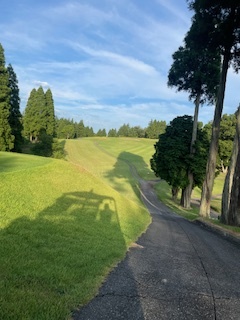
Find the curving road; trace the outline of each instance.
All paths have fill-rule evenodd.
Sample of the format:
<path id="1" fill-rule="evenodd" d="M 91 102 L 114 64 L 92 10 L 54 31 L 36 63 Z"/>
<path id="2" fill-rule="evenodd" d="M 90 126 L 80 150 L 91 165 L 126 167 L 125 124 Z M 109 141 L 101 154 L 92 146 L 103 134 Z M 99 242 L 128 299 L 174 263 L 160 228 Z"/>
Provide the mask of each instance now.
<path id="1" fill-rule="evenodd" d="M 217 234 L 211 232 L 174 214 L 157 199 L 150 182 L 140 180 L 143 200 L 152 216 L 152 223 L 145 234 L 141 236 L 135 245 L 130 249 L 125 258 L 111 273 L 95 298 L 78 312 L 74 314 L 73 319 L 78 320 L 115 320 L 119 319 L 130 320 L 159 320 L 163 319 L 172 320 L 193 320 L 197 319 L 206 320 L 214 319 L 221 320 L 240 320 L 240 247 Z"/>

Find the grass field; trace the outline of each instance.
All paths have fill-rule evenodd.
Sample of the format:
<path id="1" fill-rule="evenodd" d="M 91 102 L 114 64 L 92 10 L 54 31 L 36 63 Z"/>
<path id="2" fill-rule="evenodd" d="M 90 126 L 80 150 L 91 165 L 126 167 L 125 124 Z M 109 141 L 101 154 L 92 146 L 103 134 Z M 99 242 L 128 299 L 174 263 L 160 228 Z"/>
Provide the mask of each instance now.
<path id="1" fill-rule="evenodd" d="M 154 152 L 154 141 L 147 139 L 115 138 L 86 138 L 88 139 L 72 140 L 67 140 L 65 146 L 68 161 L 79 165 L 98 177 L 126 197 L 137 203 L 141 204 L 139 194 L 138 183 L 130 171 L 130 167 L 129 164 L 133 163 L 141 177 L 147 179 L 155 179 L 154 175 L 150 169 L 149 160 Z"/>
<path id="2" fill-rule="evenodd" d="M 153 155 L 155 141 L 144 139 L 112 138 L 88 138 L 77 140 L 69 140 L 65 142 L 66 161 L 21 154 L 16 154 L 0 152 L 0 244 L 0 319 L 40 319 L 70 319 L 71 312 L 92 298 L 107 274 L 116 263 L 123 258 L 128 248 L 146 228 L 150 222 L 150 217 L 140 199 L 138 183 L 131 170 L 133 164 L 142 179 L 155 179 L 149 165 L 149 160 Z M 195 219 L 198 215 L 198 209 L 184 210 L 171 200 L 170 187 L 162 180 L 156 187 L 159 197 L 176 212 L 190 219 Z M 220 175 L 215 182 L 214 192 L 216 208 L 220 203 L 219 194 L 221 193 L 224 177 Z M 200 198 L 200 190 L 196 189 L 192 196 Z"/>
<path id="3" fill-rule="evenodd" d="M 123 258 L 127 249 L 146 228 L 150 221 L 150 217 L 138 197 L 136 182 L 131 176 L 127 163 L 119 159 L 116 152 L 109 154 L 96 144 L 102 141 L 83 139 L 79 141 L 67 141 L 66 146 L 68 161 L 50 159 L 27 155 L 13 154 L 0 152 L 0 185 L 1 189 L 0 198 L 0 264 L 1 268 L 0 279 L 0 319 L 68 319 L 74 309 L 87 302 L 97 291 L 104 278 L 109 271 L 119 260 Z M 128 153 L 133 154 L 129 145 Z M 141 152 L 136 157 L 142 157 Z"/>

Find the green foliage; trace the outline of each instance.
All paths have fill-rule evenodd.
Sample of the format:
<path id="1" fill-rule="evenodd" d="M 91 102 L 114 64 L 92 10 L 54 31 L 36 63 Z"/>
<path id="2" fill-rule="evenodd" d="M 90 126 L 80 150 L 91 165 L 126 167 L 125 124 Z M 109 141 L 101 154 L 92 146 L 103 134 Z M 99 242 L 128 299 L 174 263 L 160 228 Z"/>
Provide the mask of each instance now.
<path id="1" fill-rule="evenodd" d="M 9 151 L 13 149 L 14 147 L 14 136 L 12 133 L 12 129 L 9 120 L 11 112 L 11 99 L 10 101 L 11 94 L 11 90 L 9 86 L 9 75 L 6 67 L 5 66 L 5 61 L 4 50 L 1 44 L 0 45 L 0 151 Z"/>
<path id="2" fill-rule="evenodd" d="M 50 91 L 50 87 L 46 92 L 45 94 L 46 112 L 46 133 L 51 136 L 53 137 L 55 134 L 55 118 L 54 103 L 51 90 Z"/>
<path id="3" fill-rule="evenodd" d="M 108 133 L 108 137 L 117 137 L 117 130 L 115 129 L 110 129 Z"/>
<path id="4" fill-rule="evenodd" d="M 129 137 L 130 135 L 130 125 L 128 124 L 124 124 L 119 128 L 118 132 L 118 136 L 121 137 Z"/>
<path id="5" fill-rule="evenodd" d="M 22 129 L 23 131 L 22 116 L 20 110 L 20 102 L 19 93 L 18 82 L 17 77 L 11 65 L 9 65 L 7 69 L 9 78 L 9 87 L 11 91 L 10 94 L 10 106 L 11 106 L 10 110 L 9 123 L 11 127 L 13 137 L 14 136 L 15 137 L 14 142 L 14 147 L 12 151 L 21 152 L 21 149 L 23 144 Z"/>
<path id="6" fill-rule="evenodd" d="M 53 139 L 52 148 L 52 157 L 56 159 L 63 159 L 65 158 L 65 154 L 64 150 L 65 140 L 59 140 L 55 138 Z"/>
<path id="7" fill-rule="evenodd" d="M 68 119 L 64 118 L 59 118 L 61 119 L 56 118 L 56 135 L 58 139 L 72 139 L 86 137 L 93 137 L 94 133 L 93 129 L 87 126 L 85 127 L 82 119 L 79 123 L 78 123 Z"/>
<path id="8" fill-rule="evenodd" d="M 195 101 L 199 95 L 201 103 L 208 101 L 210 103 L 214 103 L 216 96 L 219 82 L 220 66 L 220 55 L 215 52 L 210 52 L 209 50 L 196 48 L 190 40 L 191 39 L 193 30 L 191 28 L 190 30 L 185 38 L 185 47 L 180 47 L 173 55 L 173 59 L 174 61 L 168 75 L 168 83 L 169 87 L 176 86 L 178 91 L 185 91 L 189 93 L 189 99 Z"/>
<path id="9" fill-rule="evenodd" d="M 38 141 L 33 144 L 31 148 L 32 153 L 39 156 L 50 157 L 52 156 L 52 152 L 53 152 L 52 148 L 53 140 L 52 136 L 47 134 L 45 130 L 41 130 L 38 137 Z"/>
<path id="10" fill-rule="evenodd" d="M 179 188 L 184 189 L 189 184 L 188 177 L 188 171 L 190 170 L 194 176 L 194 185 L 201 185 L 204 177 L 206 162 L 206 156 L 207 152 L 206 147 L 207 141 L 203 133 L 199 131 L 197 141 L 195 145 L 195 153 L 190 155 L 190 148 L 193 123 L 192 117 L 186 115 L 184 116 L 173 119 L 167 127 L 165 133 L 159 136 L 159 140 L 155 145 L 155 152 L 150 161 L 151 167 L 157 177 L 161 178 L 168 182 L 173 188 Z"/>
<path id="11" fill-rule="evenodd" d="M 99 129 L 97 133 L 96 132 L 96 136 L 101 137 L 106 137 L 107 136 L 106 131 L 105 129 Z"/>
<path id="12" fill-rule="evenodd" d="M 166 121 L 162 121 L 152 120 L 149 123 L 147 128 L 146 129 L 146 138 L 154 139 L 158 139 L 160 135 L 164 133 L 166 129 Z"/>
<path id="13" fill-rule="evenodd" d="M 216 164 L 217 171 L 221 171 L 224 172 L 229 165 L 232 151 L 233 147 L 233 143 L 236 130 L 236 116 L 233 114 L 229 115 L 225 114 L 222 117 L 220 125 L 219 143 L 218 147 L 218 151 L 217 166 Z M 210 122 L 205 125 L 203 129 L 207 136 L 209 141 L 211 140 L 212 122 Z"/>
<path id="14" fill-rule="evenodd" d="M 215 0 L 211 1 L 203 0 L 189 0 L 191 10 L 194 10 L 194 14 L 193 21 L 195 21 L 194 28 L 195 39 L 193 40 L 197 46 L 206 48 L 209 50 L 217 50 L 224 55 L 231 51 L 229 58 L 236 72 L 240 67 L 239 53 L 240 33 L 239 35 L 240 22 L 239 1 L 233 0 L 226 1 L 224 0 Z"/>
<path id="15" fill-rule="evenodd" d="M 54 104 L 50 88 L 47 91 L 45 95 L 43 88 L 39 86 L 38 90 L 34 89 L 31 91 L 24 114 L 24 132 L 25 136 L 29 138 L 31 142 L 39 139 L 40 132 L 44 130 L 49 135 L 53 137 L 55 133 L 55 125 Z"/>

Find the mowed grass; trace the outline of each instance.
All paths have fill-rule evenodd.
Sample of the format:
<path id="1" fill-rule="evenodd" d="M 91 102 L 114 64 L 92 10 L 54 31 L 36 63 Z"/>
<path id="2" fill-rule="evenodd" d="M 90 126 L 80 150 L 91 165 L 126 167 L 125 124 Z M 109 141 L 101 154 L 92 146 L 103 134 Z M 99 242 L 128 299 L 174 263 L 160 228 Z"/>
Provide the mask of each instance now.
<path id="1" fill-rule="evenodd" d="M 165 181 L 161 180 L 155 187 L 156 192 L 160 200 L 170 207 L 175 212 L 181 215 L 190 220 L 193 220 L 199 217 L 199 207 L 201 196 L 201 191 L 199 188 L 195 188 L 192 193 L 192 199 L 196 201 L 191 205 L 191 209 L 185 209 L 179 205 L 180 201 L 181 191 L 179 193 L 177 202 L 172 201 L 171 188 Z M 212 195 L 211 208 L 220 214 L 221 212 L 221 199 L 224 182 L 225 174 L 220 174 L 215 178 L 213 191 Z"/>
<path id="2" fill-rule="evenodd" d="M 154 140 L 146 139 L 116 138 L 84 138 L 86 139 L 72 140 L 66 140 L 65 148 L 67 155 L 67 160 L 81 166 L 104 181 L 127 198 L 141 205 L 140 196 L 138 185 L 138 181 L 131 170 L 131 166 L 134 166 L 141 177 L 145 179 L 156 179 L 152 171 L 151 171 L 149 162 L 154 152 Z"/>
<path id="3" fill-rule="evenodd" d="M 132 187 L 128 189 L 127 184 L 131 179 L 130 174 L 123 162 L 119 179 L 126 190 L 122 195 L 107 182 L 111 180 L 115 164 L 118 160 L 111 157 L 103 159 L 103 153 L 90 142 L 83 146 L 77 145 L 77 149 L 81 147 L 79 163 L 75 162 L 68 147 L 68 156 L 72 158 L 72 164 L 66 161 L 50 159 L 35 156 L 14 154 L 0 152 L 0 216 L 0 319 L 70 319 L 71 312 L 85 303 L 95 294 L 107 274 L 118 261 L 123 258 L 130 244 L 136 240 L 150 222 L 150 217 L 146 210 L 141 203 Z M 125 195 L 131 193 L 132 197 L 128 199 Z M 85 169 L 80 163 L 85 164 Z M 93 156 L 91 149 L 95 152 Z"/>

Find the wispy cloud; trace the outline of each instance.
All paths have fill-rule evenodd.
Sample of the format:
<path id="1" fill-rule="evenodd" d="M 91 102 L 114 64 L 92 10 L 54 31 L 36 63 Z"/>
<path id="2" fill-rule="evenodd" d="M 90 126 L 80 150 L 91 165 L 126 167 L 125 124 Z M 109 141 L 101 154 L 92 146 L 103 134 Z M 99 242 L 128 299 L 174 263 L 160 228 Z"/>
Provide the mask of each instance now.
<path id="1" fill-rule="evenodd" d="M 39 2 L 30 1 L 16 2 L 16 10 L 12 10 L 9 5 L 3 3 L 5 10 L 0 23 L 1 33 L 1 41 L 5 49 L 6 61 L 12 64 L 18 76 L 21 99 L 21 109 L 25 108 L 30 91 L 41 84 L 45 88 L 50 87 L 53 93 L 57 115 L 84 121 L 95 129 L 116 127 L 129 122 L 133 125 L 146 126 L 151 119 L 157 119 L 169 121 L 178 115 L 187 114 L 193 114 L 193 106 L 186 93 L 178 93 L 167 87 L 167 75 L 172 62 L 172 55 L 182 43 L 185 34 L 191 23 L 191 13 L 187 8 L 187 3 L 183 1 L 170 0 L 135 1 L 131 0 L 111 1 L 113 0 L 49 1 L 43 0 Z M 240 94 L 238 77 L 230 69 L 228 78 L 224 111 L 229 113 L 234 112 L 240 100 Z M 203 107 L 200 111 L 200 120 L 205 122 L 212 119 L 212 107 Z"/>

